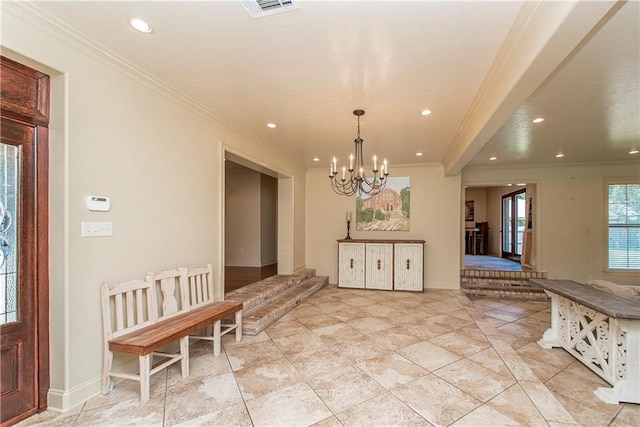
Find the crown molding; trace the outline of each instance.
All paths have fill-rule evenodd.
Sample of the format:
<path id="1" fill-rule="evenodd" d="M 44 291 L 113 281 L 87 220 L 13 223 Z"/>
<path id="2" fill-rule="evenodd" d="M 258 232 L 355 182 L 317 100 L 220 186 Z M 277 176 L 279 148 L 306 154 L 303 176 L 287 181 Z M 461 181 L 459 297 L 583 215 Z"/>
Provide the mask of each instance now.
<path id="1" fill-rule="evenodd" d="M 27 0 L 1 0 L 0 5 L 0 12 L 9 14 L 33 27 L 70 48 L 146 87 L 153 90 L 164 97 L 228 131 L 248 140 L 252 143 L 265 150 L 287 164 L 294 170 L 305 171 L 301 165 L 248 132 L 210 110 L 190 97 L 103 45 L 90 38 L 53 15 Z"/>

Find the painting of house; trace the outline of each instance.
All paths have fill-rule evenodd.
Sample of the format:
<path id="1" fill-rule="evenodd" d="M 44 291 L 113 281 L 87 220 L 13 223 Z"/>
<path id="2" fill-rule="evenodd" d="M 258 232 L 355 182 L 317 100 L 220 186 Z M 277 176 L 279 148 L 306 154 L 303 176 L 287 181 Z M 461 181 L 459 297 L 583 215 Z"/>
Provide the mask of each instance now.
<path id="1" fill-rule="evenodd" d="M 386 188 L 372 197 L 356 197 L 356 231 L 409 231 L 410 199 L 410 177 L 389 177 Z"/>

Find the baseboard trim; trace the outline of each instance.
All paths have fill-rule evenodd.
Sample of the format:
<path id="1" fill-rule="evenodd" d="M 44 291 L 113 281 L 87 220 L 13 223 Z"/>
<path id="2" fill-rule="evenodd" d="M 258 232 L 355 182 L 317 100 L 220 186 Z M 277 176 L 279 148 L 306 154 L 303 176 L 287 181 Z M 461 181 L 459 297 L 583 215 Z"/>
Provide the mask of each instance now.
<path id="1" fill-rule="evenodd" d="M 56 389 L 49 389 L 48 394 L 48 409 L 57 412 L 67 412 L 90 399 L 98 395 L 101 391 L 101 375 L 67 391 Z"/>

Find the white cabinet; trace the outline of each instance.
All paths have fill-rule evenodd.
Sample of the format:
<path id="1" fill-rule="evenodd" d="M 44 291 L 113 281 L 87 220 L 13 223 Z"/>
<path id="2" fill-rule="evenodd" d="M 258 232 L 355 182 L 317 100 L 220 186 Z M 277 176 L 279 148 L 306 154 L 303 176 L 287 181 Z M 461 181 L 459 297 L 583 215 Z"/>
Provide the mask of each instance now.
<path id="1" fill-rule="evenodd" d="M 393 245 L 385 243 L 367 243 L 365 253 L 366 266 L 365 281 L 365 287 L 369 289 L 384 289 L 389 290 L 393 289 Z"/>
<path id="2" fill-rule="evenodd" d="M 407 240 L 398 241 L 392 240 L 339 240 L 339 268 L 338 287 L 392 290 L 423 291 L 423 277 L 424 241 L 420 240 L 413 241 Z"/>
<path id="3" fill-rule="evenodd" d="M 365 243 L 341 243 L 339 246 L 339 287 L 361 288 L 365 288 L 365 270 L 364 266 L 365 260 Z"/>
<path id="4" fill-rule="evenodd" d="M 416 290 L 421 291 L 423 288 L 423 244 L 399 243 L 394 245 L 395 250 L 394 255 L 395 259 L 394 264 L 394 289 L 401 290 Z"/>

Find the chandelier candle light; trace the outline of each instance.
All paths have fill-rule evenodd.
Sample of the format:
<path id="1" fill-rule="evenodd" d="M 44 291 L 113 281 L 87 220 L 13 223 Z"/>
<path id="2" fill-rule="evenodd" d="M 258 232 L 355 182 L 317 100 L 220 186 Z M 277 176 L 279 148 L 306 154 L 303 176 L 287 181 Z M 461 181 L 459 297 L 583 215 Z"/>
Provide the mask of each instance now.
<path id="1" fill-rule="evenodd" d="M 371 196 L 376 195 L 386 187 L 388 172 L 388 164 L 386 159 L 384 159 L 380 169 L 378 169 L 378 160 L 376 155 L 373 156 L 373 175 L 370 179 L 364 173 L 363 150 L 363 139 L 360 138 L 360 116 L 365 114 L 365 110 L 354 110 L 352 113 L 358 117 L 357 137 L 355 140 L 355 157 L 352 152 L 349 157 L 349 163 L 348 176 L 346 166 L 342 166 L 341 178 L 338 178 L 337 161 L 335 156 L 330 166 L 330 177 L 332 188 L 337 194 L 348 196 L 356 194 L 360 196 L 364 194 Z"/>
<path id="2" fill-rule="evenodd" d="M 351 212 L 347 212 L 346 214 L 347 230 L 347 235 L 345 238 L 345 240 L 350 240 L 352 239 L 350 235 L 350 224 L 352 219 Z"/>

